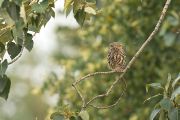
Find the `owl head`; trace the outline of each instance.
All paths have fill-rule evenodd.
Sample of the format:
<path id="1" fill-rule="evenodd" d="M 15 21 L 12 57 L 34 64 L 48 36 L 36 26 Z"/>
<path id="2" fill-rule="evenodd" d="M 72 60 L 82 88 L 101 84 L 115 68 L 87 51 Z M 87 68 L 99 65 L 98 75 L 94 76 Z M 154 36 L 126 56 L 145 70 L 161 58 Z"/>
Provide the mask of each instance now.
<path id="1" fill-rule="evenodd" d="M 110 43 L 110 47 L 122 49 L 123 48 L 123 44 L 118 42 L 112 42 L 114 43 Z"/>

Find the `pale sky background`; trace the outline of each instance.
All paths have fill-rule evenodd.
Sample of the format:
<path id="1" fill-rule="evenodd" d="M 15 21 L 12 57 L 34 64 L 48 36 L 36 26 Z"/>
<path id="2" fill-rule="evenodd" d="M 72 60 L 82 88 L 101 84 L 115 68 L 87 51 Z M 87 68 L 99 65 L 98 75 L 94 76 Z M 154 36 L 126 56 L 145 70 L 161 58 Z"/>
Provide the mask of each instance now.
<path id="1" fill-rule="evenodd" d="M 55 30 L 57 27 L 58 26 L 62 26 L 77 27 L 79 26 L 74 18 L 72 12 L 67 18 L 65 14 L 62 15 L 57 13 L 59 10 L 63 10 L 64 6 L 64 0 L 57 0 L 55 4 L 55 18 L 51 18 L 49 22 L 45 25 L 47 26 L 41 28 L 40 33 L 36 34 L 37 35 L 33 38 L 34 42 L 34 44 L 33 53 L 34 51 L 36 55 L 39 56 L 40 59 L 37 61 L 40 61 L 39 65 L 39 69 L 37 66 L 37 71 L 34 73 L 39 75 L 39 71 L 40 72 L 44 71 L 46 75 L 46 72 L 55 71 L 53 72 L 63 72 L 57 68 L 60 68 L 56 64 L 52 65 L 52 62 L 48 61 L 50 60 L 50 56 L 53 51 L 53 50 L 58 49 L 58 47 L 56 43 L 56 34 Z M 26 52 L 26 55 L 23 56 L 28 56 L 29 53 Z M 33 80 L 37 81 L 36 79 Z M 22 57 L 21 59 L 23 59 Z M 54 70 L 53 69 L 54 66 Z M 49 69 L 50 68 L 52 69 Z"/>
<path id="2" fill-rule="evenodd" d="M 53 18 L 52 17 L 50 21 L 49 21 L 45 27 L 45 29 L 43 26 L 40 32 L 40 34 L 37 34 L 34 39 L 35 41 L 35 49 L 39 51 L 40 49 L 43 53 L 44 52 L 48 53 L 50 51 L 48 50 L 53 50 L 54 47 L 57 47 L 55 42 L 56 36 L 54 31 L 56 27 L 61 25 L 66 26 L 64 25 L 72 27 L 78 27 L 78 25 L 75 19 L 74 18 L 72 13 L 67 17 L 64 15 L 60 15 L 56 13 L 60 10 L 63 10 L 64 6 L 64 0 L 57 0 L 55 4 L 55 9 L 56 15 L 55 19 Z"/>

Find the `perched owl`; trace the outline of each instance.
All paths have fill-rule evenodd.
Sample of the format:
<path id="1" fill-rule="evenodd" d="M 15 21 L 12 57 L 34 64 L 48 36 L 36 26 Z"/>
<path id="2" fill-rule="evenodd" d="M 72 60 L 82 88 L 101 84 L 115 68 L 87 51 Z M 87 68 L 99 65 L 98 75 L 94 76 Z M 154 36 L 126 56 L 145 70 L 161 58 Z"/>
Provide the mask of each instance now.
<path id="1" fill-rule="evenodd" d="M 111 69 L 114 71 L 119 72 L 123 72 L 123 71 L 125 67 L 126 62 L 125 58 L 126 58 L 124 49 L 122 44 L 117 42 L 114 42 L 109 45 L 108 56 L 107 58 L 109 67 Z"/>

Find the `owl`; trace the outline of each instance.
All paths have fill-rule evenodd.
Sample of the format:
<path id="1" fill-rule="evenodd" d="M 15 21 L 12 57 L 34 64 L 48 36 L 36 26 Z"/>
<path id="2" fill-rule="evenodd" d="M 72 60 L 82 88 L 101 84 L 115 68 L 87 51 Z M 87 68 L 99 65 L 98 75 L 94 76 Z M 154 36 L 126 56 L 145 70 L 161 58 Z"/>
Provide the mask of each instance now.
<path id="1" fill-rule="evenodd" d="M 125 70 L 126 62 L 126 58 L 124 49 L 122 44 L 117 42 L 114 42 L 110 44 L 109 47 L 107 61 L 108 59 L 108 64 L 110 69 L 116 72 L 123 72 L 124 68 Z"/>

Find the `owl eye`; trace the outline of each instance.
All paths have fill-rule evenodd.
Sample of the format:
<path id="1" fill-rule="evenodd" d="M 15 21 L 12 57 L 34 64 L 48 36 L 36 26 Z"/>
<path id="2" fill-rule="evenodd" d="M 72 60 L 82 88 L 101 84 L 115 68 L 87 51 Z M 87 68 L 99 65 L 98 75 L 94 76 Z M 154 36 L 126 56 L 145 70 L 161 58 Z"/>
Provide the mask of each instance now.
<path id="1" fill-rule="evenodd" d="M 110 46 L 111 47 L 113 47 L 115 45 L 111 43 Z"/>

